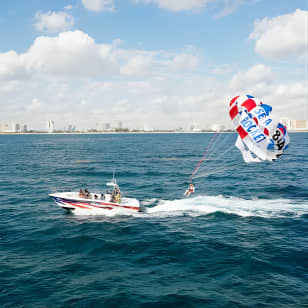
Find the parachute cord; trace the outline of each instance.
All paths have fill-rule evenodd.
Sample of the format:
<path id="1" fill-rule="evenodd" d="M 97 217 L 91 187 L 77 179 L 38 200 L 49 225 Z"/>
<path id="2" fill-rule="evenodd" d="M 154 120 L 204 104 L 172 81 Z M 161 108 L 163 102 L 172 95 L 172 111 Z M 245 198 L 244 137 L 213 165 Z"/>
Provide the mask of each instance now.
<path id="1" fill-rule="evenodd" d="M 208 161 L 214 156 L 216 157 L 216 155 L 220 148 L 226 138 L 220 138 L 224 135 L 221 133 L 219 133 L 219 135 L 212 144 L 210 148 L 208 149 L 209 155 L 207 157 L 202 163 L 203 164 Z M 219 146 L 217 149 L 216 145 L 218 142 L 219 140 Z M 220 139 L 222 139 L 222 141 L 220 142 Z M 201 164 L 200 167 L 201 169 Z M 212 149 L 213 147 L 213 151 Z"/>
<path id="2" fill-rule="evenodd" d="M 191 182 L 193 178 L 195 174 L 196 174 L 202 163 L 204 161 L 207 154 L 208 150 L 211 146 L 213 142 L 219 134 L 216 132 L 212 137 L 202 157 L 196 167 L 192 173 L 191 177 L 190 175 L 190 180 Z"/>
<path id="3" fill-rule="evenodd" d="M 225 172 L 229 170 L 233 170 L 235 168 L 231 167 L 221 167 L 219 168 L 218 168 L 212 171 L 211 170 L 197 175 L 196 174 L 195 178 L 207 177 L 207 176 L 216 174 Z"/>
<path id="4" fill-rule="evenodd" d="M 221 153 L 217 156 L 216 155 L 216 159 L 217 159 L 223 156 L 233 148 L 234 146 L 232 143 L 225 151 Z"/>
<path id="5" fill-rule="evenodd" d="M 203 177 L 214 174 L 231 169 L 233 169 L 233 167 L 229 166 L 230 167 L 226 166 L 228 167 L 221 167 L 219 168 L 215 167 L 215 171 L 204 171 L 195 176 L 194 177 L 194 178 L 198 178 Z M 220 155 L 216 156 L 215 160 L 220 158 L 220 157 L 224 155 L 228 152 L 233 148 L 233 143 L 229 148 L 222 153 Z"/>
<path id="6" fill-rule="evenodd" d="M 234 145 L 232 144 L 225 150 L 224 151 L 220 151 L 220 149 L 224 148 L 225 145 L 228 140 L 229 140 L 228 137 L 229 136 L 225 137 L 219 145 L 219 146 L 216 151 L 211 152 L 209 156 L 206 158 L 204 162 L 206 162 L 212 159 L 213 155 L 215 157 L 214 160 L 216 160 L 227 153 Z M 213 146 L 217 143 L 218 138 Z"/>

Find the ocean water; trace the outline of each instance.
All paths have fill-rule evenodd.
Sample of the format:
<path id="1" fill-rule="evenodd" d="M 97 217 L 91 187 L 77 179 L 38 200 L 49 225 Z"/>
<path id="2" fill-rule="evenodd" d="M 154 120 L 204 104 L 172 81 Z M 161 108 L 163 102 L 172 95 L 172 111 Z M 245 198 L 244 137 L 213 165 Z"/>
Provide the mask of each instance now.
<path id="1" fill-rule="evenodd" d="M 239 151 L 233 145 L 237 136 L 232 133 L 217 135 L 212 147 L 207 149 L 213 134 L 122 134 L 86 135 L 0 135 L 0 307 L 120 307 L 131 308 L 144 307 L 274 307 L 308 307 L 308 133 L 290 133 L 291 142 L 287 154 L 272 163 L 244 164 Z M 105 183 L 111 179 L 114 167 L 119 185 L 126 196 L 138 198 L 147 208 L 147 213 L 115 212 L 67 213 L 53 202 L 47 194 L 58 191 L 78 190 L 86 187 L 91 191 L 102 192 Z M 193 180 L 197 191 L 189 198 L 183 198 L 183 193 L 188 186 L 189 178 L 207 148 L 206 159 Z"/>

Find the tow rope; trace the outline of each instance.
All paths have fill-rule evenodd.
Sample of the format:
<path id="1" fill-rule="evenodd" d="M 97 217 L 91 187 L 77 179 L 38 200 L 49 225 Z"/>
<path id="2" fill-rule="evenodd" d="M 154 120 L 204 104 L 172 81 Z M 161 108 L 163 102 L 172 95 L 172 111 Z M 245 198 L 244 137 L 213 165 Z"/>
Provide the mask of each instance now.
<path id="1" fill-rule="evenodd" d="M 194 170 L 191 175 L 189 179 L 190 179 L 190 182 L 192 182 L 193 177 L 197 172 L 201 165 L 205 159 L 206 155 L 207 155 L 208 151 L 212 145 L 218 134 L 217 132 L 213 134 L 212 138 L 211 138 L 209 143 L 202 157 Z"/>

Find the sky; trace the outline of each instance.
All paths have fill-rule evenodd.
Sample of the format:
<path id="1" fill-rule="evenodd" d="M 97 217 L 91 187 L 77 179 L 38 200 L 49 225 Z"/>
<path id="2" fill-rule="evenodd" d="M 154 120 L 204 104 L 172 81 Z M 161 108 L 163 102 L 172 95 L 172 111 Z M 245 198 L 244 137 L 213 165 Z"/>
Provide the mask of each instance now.
<path id="1" fill-rule="evenodd" d="M 308 119 L 308 0 L 104 0 L 54 0 L 50 1 L 32 0 L 2 0 L 0 7 L 0 123 L 14 123 L 27 124 L 29 129 L 45 129 L 47 120 L 54 120 L 56 129 L 62 129 L 72 123 L 79 129 L 94 128 L 108 122 L 115 127 L 120 120 L 127 128 L 185 129 L 193 125 L 206 129 L 220 123 L 227 128 L 233 127 L 228 115 L 228 103 L 234 96 L 250 94 L 272 106 L 276 117 L 288 117 L 292 119 Z"/>

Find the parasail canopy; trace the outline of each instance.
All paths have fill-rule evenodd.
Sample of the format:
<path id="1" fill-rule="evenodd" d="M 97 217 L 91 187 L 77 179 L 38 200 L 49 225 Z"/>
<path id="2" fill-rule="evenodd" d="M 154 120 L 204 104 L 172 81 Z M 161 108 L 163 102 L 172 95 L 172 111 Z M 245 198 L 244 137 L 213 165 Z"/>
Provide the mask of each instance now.
<path id="1" fill-rule="evenodd" d="M 235 96 L 230 102 L 229 107 L 229 115 L 239 135 L 236 141 L 235 145 L 242 153 L 244 161 L 248 163 L 252 162 L 273 161 L 283 154 L 287 148 L 289 143 L 289 139 L 286 127 L 273 118 L 272 113 L 272 107 L 263 103 L 256 98 L 250 95 Z"/>

